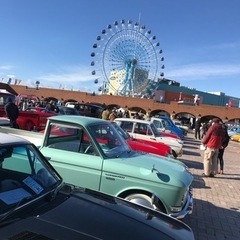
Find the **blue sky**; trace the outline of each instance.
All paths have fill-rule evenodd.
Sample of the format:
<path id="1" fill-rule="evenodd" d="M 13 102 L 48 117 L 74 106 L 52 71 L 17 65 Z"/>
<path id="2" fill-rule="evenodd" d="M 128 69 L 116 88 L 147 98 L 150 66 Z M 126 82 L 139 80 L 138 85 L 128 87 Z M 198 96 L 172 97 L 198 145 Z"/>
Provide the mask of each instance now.
<path id="1" fill-rule="evenodd" d="M 240 0 L 97 0 L 0 0 L 0 7 L 1 11 L 0 18 L 0 80 L 7 83 L 8 78 L 19 79 L 23 85 L 34 86 L 36 81 L 41 81 L 39 86 L 70 89 L 92 92 L 98 89 L 91 74 L 92 69 L 90 65 L 91 59 L 92 45 L 96 42 L 96 38 L 107 25 L 122 19 L 137 21 L 141 15 L 141 23 L 151 30 L 161 44 L 164 54 L 164 73 L 166 78 L 180 82 L 181 85 L 207 92 L 223 92 L 231 96 L 240 98 L 240 16 L 239 12 L 240 6 Z"/>

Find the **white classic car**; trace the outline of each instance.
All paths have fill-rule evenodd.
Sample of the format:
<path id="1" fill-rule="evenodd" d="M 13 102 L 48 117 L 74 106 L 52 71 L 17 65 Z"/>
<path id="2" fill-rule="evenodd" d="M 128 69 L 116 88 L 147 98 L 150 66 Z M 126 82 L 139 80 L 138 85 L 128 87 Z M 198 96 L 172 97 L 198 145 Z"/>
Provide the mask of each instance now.
<path id="1" fill-rule="evenodd" d="M 175 158 L 181 156 L 183 152 L 183 142 L 182 140 L 171 137 L 167 137 L 162 135 L 161 134 L 158 130 L 154 124 L 146 120 L 135 119 L 125 118 L 116 118 L 114 121 L 122 128 L 127 132 L 128 132 L 133 139 L 140 139 L 145 142 L 147 142 L 151 145 L 151 142 L 158 142 L 163 143 L 171 147 L 173 155 Z"/>

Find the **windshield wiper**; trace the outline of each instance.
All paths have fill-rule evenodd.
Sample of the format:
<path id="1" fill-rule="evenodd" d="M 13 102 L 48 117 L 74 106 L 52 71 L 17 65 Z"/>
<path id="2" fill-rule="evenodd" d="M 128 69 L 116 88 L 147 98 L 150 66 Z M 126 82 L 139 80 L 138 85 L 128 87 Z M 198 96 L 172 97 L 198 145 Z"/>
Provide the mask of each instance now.
<path id="1" fill-rule="evenodd" d="M 33 197 L 35 196 L 29 196 L 22 198 L 20 201 L 16 202 L 12 208 L 7 212 L 0 217 L 0 223 L 1 223 L 7 218 L 14 212 L 22 205 L 31 199 L 35 198 Z"/>

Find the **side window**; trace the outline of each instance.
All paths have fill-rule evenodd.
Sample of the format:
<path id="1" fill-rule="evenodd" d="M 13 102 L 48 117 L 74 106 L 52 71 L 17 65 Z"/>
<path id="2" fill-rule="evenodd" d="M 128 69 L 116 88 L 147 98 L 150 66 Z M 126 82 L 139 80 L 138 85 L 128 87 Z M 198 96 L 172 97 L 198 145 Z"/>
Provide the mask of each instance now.
<path id="1" fill-rule="evenodd" d="M 134 133 L 141 134 L 141 127 L 139 123 L 136 123 L 134 127 Z"/>
<path id="2" fill-rule="evenodd" d="M 134 132 L 135 133 L 143 135 L 146 135 L 147 133 L 147 125 L 145 124 L 140 123 L 136 123 L 135 125 Z"/>
<path id="3" fill-rule="evenodd" d="M 50 148 L 53 148 L 62 150 L 75 152 L 79 152 L 80 146 L 80 140 L 83 133 L 83 130 L 75 127 L 61 124 L 51 124 L 50 127 L 50 131 L 48 141 L 46 146 Z"/>
<path id="4" fill-rule="evenodd" d="M 153 135 L 153 133 L 151 128 L 148 124 L 147 128 L 146 135 L 151 136 Z"/>
<path id="5" fill-rule="evenodd" d="M 83 128 L 60 124 L 52 124 L 50 128 L 50 135 L 47 147 L 66 151 L 83 153 L 91 155 L 98 155 L 98 153 L 94 145 L 91 141 Z"/>
<path id="6" fill-rule="evenodd" d="M 133 124 L 133 122 L 127 122 L 123 121 L 122 123 L 121 121 L 120 127 L 127 132 L 132 132 Z"/>

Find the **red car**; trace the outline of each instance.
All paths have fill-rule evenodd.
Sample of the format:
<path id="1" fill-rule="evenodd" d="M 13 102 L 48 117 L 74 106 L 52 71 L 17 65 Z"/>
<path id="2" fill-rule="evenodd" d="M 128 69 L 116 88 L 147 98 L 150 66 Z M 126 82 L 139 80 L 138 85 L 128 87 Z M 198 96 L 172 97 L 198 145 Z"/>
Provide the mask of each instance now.
<path id="1" fill-rule="evenodd" d="M 57 113 L 50 111 L 49 112 L 46 108 L 38 107 L 30 107 L 24 111 L 20 111 L 19 114 L 19 116 L 17 120 L 17 123 L 20 129 L 32 131 L 30 130 L 33 130 L 39 131 L 45 128 L 47 120 L 48 117 L 52 116 L 57 115 Z"/>
<path id="2" fill-rule="evenodd" d="M 180 138 L 177 134 L 164 132 L 163 131 L 159 131 L 162 136 L 171 137 L 175 138 L 180 139 Z"/>
<path id="3" fill-rule="evenodd" d="M 165 144 L 157 143 L 156 144 L 151 142 L 151 143 L 148 144 L 140 140 L 135 139 L 131 139 L 130 135 L 120 127 L 114 122 L 113 123 L 114 125 L 118 131 L 122 136 L 128 144 L 132 150 L 144 152 L 158 155 L 163 156 L 169 156 L 172 154 L 171 147 Z"/>

